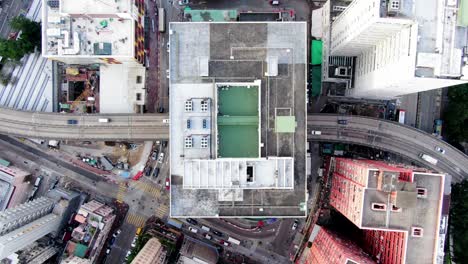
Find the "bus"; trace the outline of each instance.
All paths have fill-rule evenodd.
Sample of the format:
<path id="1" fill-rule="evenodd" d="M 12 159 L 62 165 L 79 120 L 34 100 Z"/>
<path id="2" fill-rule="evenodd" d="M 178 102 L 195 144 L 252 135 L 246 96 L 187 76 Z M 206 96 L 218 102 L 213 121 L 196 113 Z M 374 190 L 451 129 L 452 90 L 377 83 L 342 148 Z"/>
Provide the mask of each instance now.
<path id="1" fill-rule="evenodd" d="M 399 109 L 398 112 L 398 122 L 402 124 L 405 124 L 405 115 L 406 111 L 402 109 Z"/>
<path id="2" fill-rule="evenodd" d="M 158 19 L 159 17 L 158 31 L 162 33 L 163 32 L 165 32 L 165 12 L 164 8 L 158 8 Z"/>
<path id="3" fill-rule="evenodd" d="M 227 241 L 234 244 L 239 245 L 240 245 L 240 242 L 242 242 L 238 240 L 231 237 L 229 237 Z"/>

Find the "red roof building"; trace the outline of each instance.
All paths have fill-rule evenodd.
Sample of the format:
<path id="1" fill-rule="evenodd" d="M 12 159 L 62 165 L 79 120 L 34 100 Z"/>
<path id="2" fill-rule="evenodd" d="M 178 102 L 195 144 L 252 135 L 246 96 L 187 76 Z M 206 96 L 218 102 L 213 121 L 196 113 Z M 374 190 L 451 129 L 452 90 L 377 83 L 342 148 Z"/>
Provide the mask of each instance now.
<path id="1" fill-rule="evenodd" d="M 330 196 L 330 204 L 363 231 L 364 248 L 379 263 L 387 264 L 410 263 L 426 264 L 436 262 L 442 206 L 445 175 L 429 172 L 423 169 L 386 164 L 380 161 L 336 158 L 332 162 L 333 175 Z"/>
<path id="2" fill-rule="evenodd" d="M 317 225 L 316 225 L 309 240 L 312 244 L 311 248 L 302 253 L 306 255 L 302 263 L 307 264 L 327 263 L 328 264 L 367 264 L 376 263 L 360 248 L 353 242 L 339 237 L 337 234 L 330 231 Z"/>

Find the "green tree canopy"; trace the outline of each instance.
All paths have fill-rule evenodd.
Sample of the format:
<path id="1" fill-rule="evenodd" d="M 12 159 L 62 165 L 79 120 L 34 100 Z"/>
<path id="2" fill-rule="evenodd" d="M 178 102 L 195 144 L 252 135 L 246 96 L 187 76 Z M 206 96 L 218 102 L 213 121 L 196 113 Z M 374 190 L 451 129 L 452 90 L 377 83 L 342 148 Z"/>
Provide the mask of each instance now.
<path id="1" fill-rule="evenodd" d="M 453 260 L 457 263 L 468 263 L 468 195 L 468 181 L 466 180 L 452 186 L 450 218 L 451 234 L 453 238 L 453 250 L 454 256 Z"/>
<path id="2" fill-rule="evenodd" d="M 5 59 L 16 61 L 20 60 L 25 54 L 32 53 L 36 48 L 41 49 L 41 23 L 33 21 L 23 16 L 18 16 L 11 19 L 10 24 L 12 29 L 17 32 L 21 32 L 21 35 L 16 39 L 7 40 L 3 39 L 0 39 L 0 55 Z"/>
<path id="3" fill-rule="evenodd" d="M 445 123 L 445 130 L 451 141 L 468 141 L 468 84 L 464 84 L 454 87 L 450 87 L 448 93 L 449 101 L 447 109 L 444 115 Z"/>

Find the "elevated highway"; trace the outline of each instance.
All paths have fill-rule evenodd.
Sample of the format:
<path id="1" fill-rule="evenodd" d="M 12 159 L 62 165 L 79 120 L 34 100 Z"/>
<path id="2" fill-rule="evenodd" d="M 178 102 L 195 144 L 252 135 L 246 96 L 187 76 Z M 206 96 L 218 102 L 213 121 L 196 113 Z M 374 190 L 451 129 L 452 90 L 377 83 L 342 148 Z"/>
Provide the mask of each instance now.
<path id="1" fill-rule="evenodd" d="M 307 121 L 307 133 L 309 141 L 319 141 L 342 142 L 369 146 L 399 154 L 412 160 L 425 165 L 437 171 L 443 172 L 452 176 L 454 181 L 459 181 L 468 177 L 468 156 L 445 142 L 429 134 L 415 128 L 398 123 L 379 119 L 357 116 L 347 116 L 328 114 L 313 114 L 308 116 Z M 419 156 L 420 153 L 428 154 L 438 160 L 436 165 L 431 164 L 423 160 Z M 445 149 L 445 155 L 435 150 L 436 146 Z M 338 124 L 337 120 L 347 120 L 347 125 L 342 125 Z M 314 130 L 321 131 L 321 135 L 314 135 L 310 132 Z"/>
<path id="2" fill-rule="evenodd" d="M 0 108 L 0 134 L 23 137 L 43 139 L 72 140 L 72 139 L 87 140 L 144 140 L 165 139 L 169 139 L 169 124 L 162 121 L 169 118 L 167 114 L 81 114 L 77 115 L 73 114 L 51 113 L 22 111 L 6 108 Z M 99 118 L 108 118 L 110 122 L 99 122 Z M 68 124 L 68 120 L 76 120 L 77 124 Z"/>
<path id="3" fill-rule="evenodd" d="M 449 173 L 456 182 L 468 177 L 468 156 L 445 142 L 431 135 L 417 129 L 394 122 L 366 117 L 358 116 L 344 116 L 329 114 L 312 114 L 307 117 L 308 140 L 319 141 L 343 142 L 369 146 L 399 154 L 417 162 L 424 164 L 437 171 Z M 169 124 L 163 121 L 168 118 L 168 114 L 70 114 L 35 112 L 23 111 L 6 108 L 0 108 L 0 134 L 22 137 L 45 139 L 72 140 L 140 140 L 169 139 Z M 420 158 L 419 153 L 425 153 L 439 160 L 437 165 L 430 164 Z M 435 150 L 436 145 L 446 150 L 444 155 Z M 346 125 L 341 125 L 336 122 L 340 119 L 348 120 Z M 322 135 L 311 135 L 313 130 L 320 130 Z M 99 118 L 108 118 L 110 122 L 99 122 Z M 68 124 L 68 120 L 76 120 L 76 124 Z"/>

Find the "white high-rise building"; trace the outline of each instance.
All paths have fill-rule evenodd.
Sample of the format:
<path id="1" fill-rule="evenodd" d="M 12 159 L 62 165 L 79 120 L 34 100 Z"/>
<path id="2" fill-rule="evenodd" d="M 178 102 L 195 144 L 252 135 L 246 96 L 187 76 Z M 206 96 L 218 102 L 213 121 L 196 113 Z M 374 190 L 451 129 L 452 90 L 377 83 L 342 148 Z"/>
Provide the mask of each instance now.
<path id="1" fill-rule="evenodd" d="M 455 43 L 455 37 L 456 13 L 451 5 L 456 5 L 456 1 L 422 0 L 354 0 L 347 7 L 334 5 L 334 1 L 328 1 L 323 8 L 323 23 L 324 33 L 322 80 L 326 82 L 335 82 L 344 84 L 346 88 L 346 95 L 355 97 L 376 98 L 391 98 L 396 96 L 460 84 L 467 81 L 461 81 L 463 64 L 463 50 L 460 44 Z"/>
<path id="2" fill-rule="evenodd" d="M 50 233 L 57 231 L 62 220 L 62 216 L 53 212 L 56 201 L 47 197 L 42 197 L 20 205 L 16 207 L 10 208 L 4 211 L 0 212 L 0 260 L 21 249 L 40 238 Z"/>

